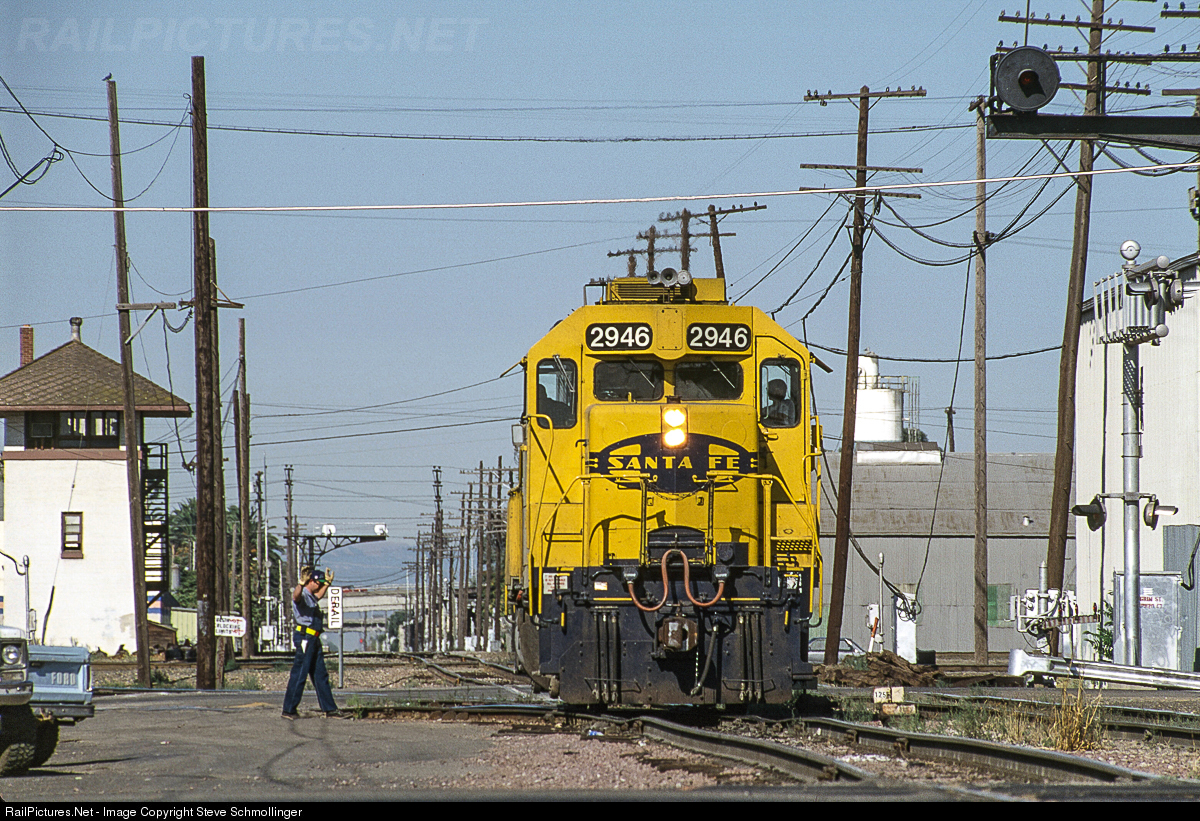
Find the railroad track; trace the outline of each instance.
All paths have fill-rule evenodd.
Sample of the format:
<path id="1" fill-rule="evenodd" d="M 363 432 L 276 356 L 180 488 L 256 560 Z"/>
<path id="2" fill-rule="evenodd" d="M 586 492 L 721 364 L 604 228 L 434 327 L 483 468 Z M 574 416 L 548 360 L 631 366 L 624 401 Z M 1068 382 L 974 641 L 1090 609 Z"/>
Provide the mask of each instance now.
<path id="1" fill-rule="evenodd" d="M 802 736 L 830 737 L 852 746 L 905 760 L 918 759 L 938 761 L 965 768 L 968 773 L 957 778 L 970 781 L 971 773 L 984 770 L 1018 782 L 1028 780 L 1060 783 L 1151 786 L 1162 780 L 1157 776 L 1065 753 L 961 737 L 903 731 L 831 719 L 809 718 L 764 722 L 791 734 L 789 739 L 777 740 L 711 729 L 647 714 L 570 712 L 554 705 L 458 705 L 451 707 L 376 705 L 358 709 L 362 717 L 381 718 L 401 715 L 459 721 L 501 721 L 514 718 L 556 725 L 559 730 L 626 739 L 640 736 L 698 754 L 725 759 L 769 770 L 802 782 L 831 782 L 866 783 L 882 777 L 854 764 L 801 746 Z M 1004 797 L 1004 791 L 993 788 L 982 791 L 944 783 L 938 788 L 980 796 Z"/>
<path id="2" fill-rule="evenodd" d="M 820 718 L 794 720 L 797 727 L 808 733 L 834 735 L 851 744 L 901 755 L 955 762 L 1023 778 L 1034 778 L 1057 781 L 1081 779 L 1103 783 L 1153 781 L 1156 776 L 1069 754 L 1035 748 L 954 736 L 910 732 L 839 720 Z"/>
<path id="3" fill-rule="evenodd" d="M 432 671 L 456 684 L 501 685 L 516 683 L 530 683 L 530 678 L 519 673 L 513 668 L 473 656 L 453 654 L 434 658 L 413 654 L 401 654 L 401 656 L 421 664 Z"/>
<path id="4" fill-rule="evenodd" d="M 1117 705 L 1101 705 L 1097 719 L 1109 737 L 1122 740 L 1153 741 L 1191 748 L 1200 747 L 1200 715 L 1194 715 L 1189 723 L 1179 721 L 1179 713 L 1160 709 L 1140 708 Z M 1032 718 L 1045 719 L 1058 704 L 1050 702 L 995 696 L 937 694 L 930 696 L 923 696 L 917 701 L 918 709 L 927 714 L 932 712 L 946 715 L 970 705 L 978 705 L 998 709 Z"/>

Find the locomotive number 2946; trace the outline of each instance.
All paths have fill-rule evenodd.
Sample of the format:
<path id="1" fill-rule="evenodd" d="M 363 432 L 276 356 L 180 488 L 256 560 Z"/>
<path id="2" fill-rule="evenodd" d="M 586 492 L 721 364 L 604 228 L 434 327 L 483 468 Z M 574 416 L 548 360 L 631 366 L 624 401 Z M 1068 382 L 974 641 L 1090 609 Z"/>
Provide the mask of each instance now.
<path id="1" fill-rule="evenodd" d="M 723 323 L 693 323 L 688 326 L 687 339 L 688 347 L 695 350 L 742 351 L 749 349 L 751 338 L 751 332 L 749 327 L 743 324 Z"/>
<path id="2" fill-rule="evenodd" d="M 653 337 L 651 325 L 643 323 L 602 323 L 589 325 L 586 332 L 588 349 L 599 350 L 625 351 L 632 350 L 648 350 L 651 346 Z"/>

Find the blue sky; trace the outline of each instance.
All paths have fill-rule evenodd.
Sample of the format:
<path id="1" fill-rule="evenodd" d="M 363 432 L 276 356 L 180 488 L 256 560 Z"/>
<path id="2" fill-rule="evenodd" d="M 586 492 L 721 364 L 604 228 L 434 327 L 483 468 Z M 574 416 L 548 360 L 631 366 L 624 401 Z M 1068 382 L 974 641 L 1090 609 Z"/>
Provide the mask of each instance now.
<path id="1" fill-rule="evenodd" d="M 998 21 L 1002 2 L 661 3 L 76 3 L 0 1 L 0 73 L 32 117 L 0 88 L 0 138 L 22 173 L 59 145 L 71 151 L 38 182 L 12 191 L 0 206 L 104 206 L 110 186 L 104 76 L 116 79 L 121 109 L 124 187 L 131 206 L 190 206 L 190 132 L 172 127 L 186 119 L 192 54 L 205 55 L 212 206 L 438 204 L 710 195 L 692 207 L 741 202 L 716 195 L 843 185 L 843 173 L 800 169 L 802 163 L 854 163 L 856 110 L 849 102 L 804 103 L 805 92 L 923 86 L 926 98 L 882 100 L 871 109 L 870 164 L 923 168 L 922 174 L 879 173 L 877 183 L 970 180 L 975 172 L 974 96 L 988 93 L 988 60 L 997 43 L 1024 40 L 1022 27 Z M 443 465 L 449 520 L 455 521 L 465 470 L 511 457 L 509 422 L 521 412 L 517 377 L 497 380 L 541 334 L 580 303 L 588 279 L 621 274 L 625 262 L 608 258 L 678 202 L 480 209 L 212 215 L 221 290 L 246 308 L 222 312 L 222 385 L 232 391 L 238 317 L 246 319 L 257 469 L 267 466 L 270 516 L 283 522 L 283 464 L 295 465 L 297 514 L 306 524 L 388 522 L 395 539 L 355 570 L 360 582 L 395 578 L 400 544 L 432 519 L 432 465 Z M 84 342 L 117 359 L 113 226 L 109 213 L 0 212 L 0 374 L 18 365 L 17 327 L 32 322 L 39 354 L 69 339 L 68 317 L 85 316 Z M 845 347 L 847 290 L 841 282 L 803 323 L 846 257 L 845 205 L 829 194 L 766 198 L 767 210 L 728 218 L 723 248 L 733 296 L 779 266 L 742 301 L 775 311 L 815 268 L 816 272 L 779 320 L 820 346 Z M 953 358 L 957 353 L 967 265 L 921 265 L 893 251 L 881 238 L 928 262 L 958 258 L 963 249 L 929 243 L 884 209 L 865 255 L 862 345 L 886 357 Z M 988 252 L 989 353 L 996 356 L 1060 343 L 1075 196 L 1069 191 L 1036 222 Z M 1096 182 L 1088 282 L 1117 269 L 1119 243 L 1134 237 L 1149 254 L 1179 257 L 1196 250 L 1197 227 L 1185 207 L 1193 173 L 1150 178 L 1125 174 Z M 1058 357 L 1052 353 L 991 362 L 989 369 L 989 445 L 994 452 L 1052 450 Z M 134 301 L 189 299 L 192 279 L 190 217 L 176 213 L 134 213 L 126 218 Z M 971 443 L 971 366 L 885 361 L 883 374 L 917 377 L 919 425 L 944 444 L 945 407 L 954 402 L 959 449 Z M 138 338 L 138 370 L 188 399 L 194 396 L 192 329 L 170 334 L 156 316 Z M 947 243 L 970 241 L 974 186 L 925 190 L 921 200 L 887 200 L 900 216 Z M 1200 41 L 1196 22 L 1161 20 L 1155 3 L 1122 2 L 1111 15 L 1158 28 L 1155 34 L 1113 34 L 1109 48 L 1150 52 Z M 1194 78 L 1162 66 L 1121 70 L 1115 79 L 1152 85 L 1151 96 L 1113 95 L 1109 108 L 1185 114 L 1190 104 L 1158 95 L 1160 88 L 1195 86 Z M 988 228 L 997 232 L 1033 200 L 1026 216 L 1038 214 L 1067 184 L 1014 182 L 989 201 Z M 1053 171 L 1056 161 L 1037 142 L 990 141 L 988 167 L 991 176 Z M 842 358 L 828 354 L 835 371 L 815 384 L 828 433 L 840 431 Z M 1034 28 L 1030 43 L 1085 47 L 1073 29 Z M 150 432 L 187 452 L 194 436 L 191 422 Z M 171 479 L 176 500 L 193 495 L 191 476 L 177 468 Z M 712 275 L 709 246 L 701 242 L 693 256 L 696 275 Z M 1078 113 L 1079 100 L 1062 90 L 1050 110 Z M 1125 148 L 1097 164 L 1152 162 Z M 1055 14 L 1087 14 L 1081 3 L 1060 0 Z M 1151 151 L 1165 163 L 1189 159 L 1183 152 Z M 1056 144 L 1072 166 L 1078 153 Z"/>

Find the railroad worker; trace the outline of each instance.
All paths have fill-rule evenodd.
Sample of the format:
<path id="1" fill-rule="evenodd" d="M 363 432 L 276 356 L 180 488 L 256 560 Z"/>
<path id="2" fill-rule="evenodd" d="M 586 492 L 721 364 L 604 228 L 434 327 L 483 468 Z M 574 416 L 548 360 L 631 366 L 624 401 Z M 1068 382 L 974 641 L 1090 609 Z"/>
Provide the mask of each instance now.
<path id="1" fill-rule="evenodd" d="M 300 582 L 293 591 L 293 614 L 296 625 L 293 637 L 295 656 L 284 700 L 282 715 L 283 719 L 292 720 L 298 717 L 297 709 L 301 701 L 307 679 L 311 677 L 317 696 L 319 708 L 326 717 L 336 717 L 341 715 L 332 695 L 320 637 L 324 627 L 322 614 L 318 603 L 327 593 L 334 574 L 331 569 L 321 570 L 306 566 L 301 569 Z"/>
<path id="2" fill-rule="evenodd" d="M 764 413 L 764 421 L 768 426 L 781 427 L 793 427 L 796 423 L 796 410 L 794 402 L 787 398 L 788 389 L 785 381 L 781 379 L 773 379 L 768 382 L 767 392 L 769 403 Z"/>
<path id="3" fill-rule="evenodd" d="M 546 387 L 539 383 L 536 413 L 550 417 L 551 423 L 555 428 L 564 427 L 570 427 L 573 420 L 573 410 L 570 404 L 562 402 L 549 398 Z M 540 427 L 547 427 L 545 420 L 538 419 Z"/>

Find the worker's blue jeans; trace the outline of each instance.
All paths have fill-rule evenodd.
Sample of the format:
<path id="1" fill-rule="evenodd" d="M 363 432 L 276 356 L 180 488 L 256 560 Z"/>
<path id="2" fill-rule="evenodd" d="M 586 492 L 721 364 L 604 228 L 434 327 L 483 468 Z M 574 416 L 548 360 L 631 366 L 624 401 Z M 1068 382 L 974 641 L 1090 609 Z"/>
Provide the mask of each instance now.
<path id="1" fill-rule="evenodd" d="M 332 712 L 338 709 L 332 695 L 327 668 L 324 661 L 322 647 L 319 637 L 305 632 L 293 631 L 293 641 L 296 652 L 283 706 L 283 713 L 295 713 L 301 701 L 307 679 L 311 676 L 316 693 L 320 710 L 324 712 Z"/>

